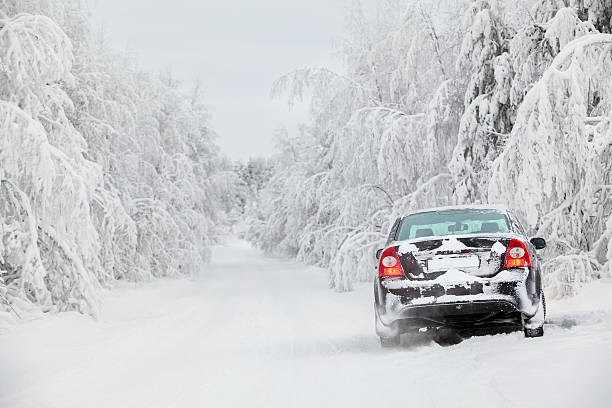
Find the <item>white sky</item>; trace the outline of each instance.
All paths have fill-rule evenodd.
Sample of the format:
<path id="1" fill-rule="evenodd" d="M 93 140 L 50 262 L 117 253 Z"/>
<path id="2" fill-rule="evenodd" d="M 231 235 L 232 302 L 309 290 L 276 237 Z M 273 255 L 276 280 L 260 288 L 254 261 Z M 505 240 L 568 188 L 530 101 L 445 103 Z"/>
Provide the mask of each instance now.
<path id="1" fill-rule="evenodd" d="M 339 70 L 339 64 L 332 56 L 332 43 L 343 31 L 343 18 L 351 0 L 236 0 L 232 1 L 212 0 L 90 0 L 95 21 L 103 30 L 106 39 L 114 48 L 130 50 L 136 54 L 143 68 L 155 73 L 170 69 L 174 77 L 190 88 L 198 77 L 204 89 L 204 100 L 213 110 L 212 125 L 219 135 L 218 142 L 225 154 L 235 159 L 245 159 L 250 156 L 269 155 L 274 151 L 273 137 L 275 129 L 284 124 L 292 131 L 307 118 L 307 105 L 297 106 L 290 112 L 284 100 L 271 100 L 269 95 L 272 83 L 283 74 L 303 66 L 326 66 Z M 377 0 L 362 0 L 366 4 L 374 5 Z"/>

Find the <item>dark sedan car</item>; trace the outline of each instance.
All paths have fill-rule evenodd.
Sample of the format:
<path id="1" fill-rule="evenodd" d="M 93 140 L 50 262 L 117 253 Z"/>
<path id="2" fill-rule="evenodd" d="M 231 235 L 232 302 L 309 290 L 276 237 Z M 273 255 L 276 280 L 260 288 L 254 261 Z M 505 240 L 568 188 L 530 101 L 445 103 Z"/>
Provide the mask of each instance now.
<path id="1" fill-rule="evenodd" d="M 540 267 L 536 250 L 544 248 L 546 244 L 543 238 L 528 238 L 516 217 L 509 210 L 493 207 L 474 206 L 470 207 L 451 207 L 419 211 L 396 220 L 390 232 L 386 246 L 377 252 L 378 274 L 374 286 L 376 331 L 384 347 L 399 345 L 402 333 L 443 329 L 457 332 L 467 329 L 482 328 L 523 329 L 526 337 L 542 337 L 545 314 L 545 300 L 542 288 Z"/>

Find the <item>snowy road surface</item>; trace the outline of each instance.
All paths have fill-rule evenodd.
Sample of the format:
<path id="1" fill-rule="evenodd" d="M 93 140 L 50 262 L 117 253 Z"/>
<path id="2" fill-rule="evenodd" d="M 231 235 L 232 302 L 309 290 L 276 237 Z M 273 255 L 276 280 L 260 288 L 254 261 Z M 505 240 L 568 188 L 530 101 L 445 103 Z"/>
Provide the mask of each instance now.
<path id="1" fill-rule="evenodd" d="M 359 285 L 354 292 L 341 294 L 328 290 L 324 271 L 265 256 L 239 242 L 214 250 L 212 263 L 201 277 L 191 280 L 164 280 L 142 285 L 125 285 L 107 293 L 98 321 L 70 312 L 18 325 L 9 334 L 0 335 L 0 408 L 187 407 L 594 407 L 612 407 L 612 323 L 610 310 L 612 285 L 608 280 L 590 286 L 576 298 L 560 302 L 549 302 L 551 323 L 543 339 L 524 339 L 521 333 L 472 338 L 454 346 L 444 348 L 426 341 L 392 350 L 382 350 L 373 331 L 371 284 Z"/>

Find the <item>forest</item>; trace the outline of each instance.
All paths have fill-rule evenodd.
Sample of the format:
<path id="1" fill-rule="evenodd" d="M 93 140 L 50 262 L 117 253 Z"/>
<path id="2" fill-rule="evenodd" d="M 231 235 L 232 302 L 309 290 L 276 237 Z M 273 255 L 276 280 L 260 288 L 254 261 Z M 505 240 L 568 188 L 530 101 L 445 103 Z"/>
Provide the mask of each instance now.
<path id="1" fill-rule="evenodd" d="M 0 320 L 14 320 L 28 314 L 68 311 L 97 315 L 101 291 L 119 280 L 138 281 L 198 274 L 208 261 L 210 248 L 233 229 L 261 250 L 327 268 L 330 289 L 349 292 L 355 283 L 373 278 L 374 255 L 396 217 L 416 209 L 464 203 L 500 203 L 517 211 L 531 234 L 547 238 L 544 268 L 546 292 L 553 298 L 575 295 L 583 284 L 612 273 L 612 0 L 477 0 L 473 1 L 381 0 L 376 16 L 368 14 L 357 3 L 346 16 L 346 28 L 333 49 L 345 68 L 339 73 L 325 67 L 304 67 L 288 73 L 272 85 L 272 95 L 291 104 L 307 100 L 311 116 L 296 135 L 279 129 L 277 155 L 236 163 L 224 156 L 214 141 L 218 137 L 210 125 L 210 112 L 199 87 L 186 91 L 171 74 L 157 75 L 142 70 L 133 55 L 111 49 L 96 35 L 86 6 L 77 0 L 0 0 Z"/>
<path id="2" fill-rule="evenodd" d="M 209 257 L 209 248 L 228 224 L 225 214 L 234 204 L 233 186 L 239 181 L 230 161 L 221 155 L 215 143 L 216 133 L 209 127 L 209 112 L 197 88 L 190 93 L 182 92 L 171 75 L 152 75 L 140 69 L 134 57 L 111 49 L 94 33 L 88 10 L 81 2 L 72 0 L 46 1 L 1 0 L 0 8 L 0 318 L 13 319 L 33 313 L 73 310 L 94 315 L 98 311 L 100 289 L 111 286 L 115 280 L 141 281 L 159 277 L 187 276 L 198 272 Z"/>
<path id="3" fill-rule="evenodd" d="M 254 244 L 268 252 L 284 254 L 328 269 L 329 286 L 338 291 L 350 291 L 355 283 L 373 278 L 373 252 L 381 247 L 395 218 L 417 209 L 455 204 L 492 203 L 508 206 L 517 213 L 530 233 L 548 239 L 543 273 L 549 298 L 572 296 L 587 282 L 610 274 L 612 267 L 612 4 L 611 0 L 457 1 L 383 1 L 376 16 L 366 15 L 358 6 L 347 17 L 347 28 L 335 51 L 345 64 L 343 73 L 316 66 L 298 69 L 277 80 L 272 93 L 291 104 L 310 96 L 311 120 L 296 134 L 279 131 L 279 151 L 270 164 L 253 163 L 254 168 L 272 169 L 269 179 L 247 205 L 248 229 L 245 235 Z"/>

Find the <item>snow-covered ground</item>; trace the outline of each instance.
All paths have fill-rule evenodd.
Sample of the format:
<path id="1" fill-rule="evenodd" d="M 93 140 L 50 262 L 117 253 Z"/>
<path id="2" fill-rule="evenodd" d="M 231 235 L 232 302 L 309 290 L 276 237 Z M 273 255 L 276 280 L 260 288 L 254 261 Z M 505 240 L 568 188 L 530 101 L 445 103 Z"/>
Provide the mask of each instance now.
<path id="1" fill-rule="evenodd" d="M 524 339 L 521 333 L 471 338 L 457 345 L 444 348 L 425 340 L 393 350 L 381 350 L 373 330 L 372 291 L 370 283 L 361 285 L 352 293 L 334 293 L 328 289 L 324 271 L 289 261 L 267 258 L 240 241 L 214 250 L 213 261 L 202 276 L 191 280 L 162 280 L 147 284 L 126 284 L 106 293 L 103 310 L 97 321 L 75 313 L 59 314 L 19 325 L 0 337 L 0 408 L 189 407 L 376 407 L 380 406 L 473 407 L 608 407 L 612 405 L 612 281 L 601 281 L 586 287 L 577 298 L 549 303 L 550 321 L 543 339 Z"/>

